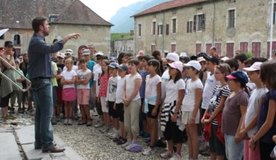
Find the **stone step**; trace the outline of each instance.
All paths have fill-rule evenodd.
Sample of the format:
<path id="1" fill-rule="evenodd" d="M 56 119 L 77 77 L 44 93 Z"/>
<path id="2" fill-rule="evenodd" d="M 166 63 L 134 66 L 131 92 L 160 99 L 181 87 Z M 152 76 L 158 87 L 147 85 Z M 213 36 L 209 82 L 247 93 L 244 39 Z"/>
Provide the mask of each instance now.
<path id="1" fill-rule="evenodd" d="M 18 146 L 16 142 L 15 137 L 13 134 L 14 133 L 6 133 L 0 132 L 0 159 L 7 160 L 18 160 L 22 159 L 19 151 Z"/>
<path id="2" fill-rule="evenodd" d="M 16 133 L 18 137 L 20 145 L 22 146 L 23 151 L 25 154 L 28 160 L 35 160 L 39 159 L 46 160 L 53 160 L 51 159 L 60 160 L 82 160 L 83 158 L 79 155 L 70 147 L 66 146 L 64 142 L 56 135 L 54 135 L 55 143 L 59 146 L 57 147 L 62 147 L 66 149 L 64 152 L 60 153 L 42 153 L 42 151 L 40 150 L 34 150 L 34 125 L 30 125 L 32 126 L 25 126 L 20 129 L 16 130 Z"/>

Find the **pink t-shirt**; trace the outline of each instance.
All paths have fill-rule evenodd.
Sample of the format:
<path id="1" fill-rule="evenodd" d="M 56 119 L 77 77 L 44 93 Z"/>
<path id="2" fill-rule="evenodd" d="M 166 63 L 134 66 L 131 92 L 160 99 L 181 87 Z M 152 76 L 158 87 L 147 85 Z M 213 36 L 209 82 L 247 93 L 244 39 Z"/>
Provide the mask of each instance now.
<path id="1" fill-rule="evenodd" d="M 101 76 L 100 79 L 100 85 L 99 96 L 102 97 L 106 97 L 107 95 L 107 89 L 108 85 L 109 75 L 107 74 L 105 74 Z"/>

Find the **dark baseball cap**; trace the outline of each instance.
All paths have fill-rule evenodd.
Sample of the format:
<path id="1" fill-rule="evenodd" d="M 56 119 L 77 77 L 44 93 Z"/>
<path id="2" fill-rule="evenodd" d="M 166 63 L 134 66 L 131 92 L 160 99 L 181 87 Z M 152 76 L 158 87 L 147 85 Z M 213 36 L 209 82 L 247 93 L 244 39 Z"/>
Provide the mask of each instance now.
<path id="1" fill-rule="evenodd" d="M 213 63 L 214 64 L 219 65 L 220 60 L 217 58 L 216 57 L 207 55 L 208 56 L 204 56 L 204 59 L 205 57 L 206 61 L 209 61 Z"/>
<path id="2" fill-rule="evenodd" d="M 226 76 L 227 79 L 233 80 L 237 80 L 244 84 L 248 83 L 248 78 L 246 74 L 242 71 L 235 71 L 233 72 L 229 75 Z"/>
<path id="3" fill-rule="evenodd" d="M 108 65 L 109 67 L 114 69 L 117 68 L 118 68 L 118 64 L 115 62 L 113 62 Z"/>
<path id="4" fill-rule="evenodd" d="M 127 72 L 128 71 L 128 67 L 126 65 L 122 64 L 118 66 L 118 69 L 122 71 L 126 71 Z"/>
<path id="5" fill-rule="evenodd" d="M 5 41 L 4 46 L 4 47 L 11 48 L 13 47 L 13 42 L 11 41 Z"/>

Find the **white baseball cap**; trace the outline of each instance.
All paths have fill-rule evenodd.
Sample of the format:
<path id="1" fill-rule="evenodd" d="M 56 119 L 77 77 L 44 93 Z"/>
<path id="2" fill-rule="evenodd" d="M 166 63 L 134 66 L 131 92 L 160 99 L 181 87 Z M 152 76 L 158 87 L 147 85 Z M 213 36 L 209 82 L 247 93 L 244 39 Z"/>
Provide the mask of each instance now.
<path id="1" fill-rule="evenodd" d="M 104 56 L 104 53 L 100 52 L 98 52 L 94 54 L 96 55 L 94 56 L 99 56 L 97 55 L 101 56 Z"/>
<path id="2" fill-rule="evenodd" d="M 88 55 L 90 55 L 90 50 L 88 49 L 84 49 L 82 52 L 82 54 L 83 56 Z"/>
<path id="3" fill-rule="evenodd" d="M 198 61 L 194 60 L 189 61 L 187 64 L 183 65 L 187 67 L 192 67 L 199 71 L 201 70 L 201 65 Z"/>
<path id="4" fill-rule="evenodd" d="M 166 57 L 166 59 L 170 60 L 174 62 L 179 61 L 179 55 L 178 54 L 174 52 L 175 53 L 168 53 Z"/>
<path id="5" fill-rule="evenodd" d="M 243 70 L 251 72 L 249 71 L 259 71 L 261 68 L 262 62 L 257 62 L 253 63 L 250 67 L 247 67 L 243 68 Z"/>
<path id="6" fill-rule="evenodd" d="M 181 73 L 183 70 L 183 66 L 182 62 L 178 61 L 176 61 L 167 65 L 171 66 L 169 67 L 179 70 Z"/>
<path id="7" fill-rule="evenodd" d="M 198 57 L 197 60 L 198 62 L 202 62 L 205 61 L 206 63 L 206 59 L 203 57 Z"/>
<path id="8" fill-rule="evenodd" d="M 73 55 L 73 50 L 71 49 L 66 49 L 65 52 L 65 56 L 66 54 Z"/>

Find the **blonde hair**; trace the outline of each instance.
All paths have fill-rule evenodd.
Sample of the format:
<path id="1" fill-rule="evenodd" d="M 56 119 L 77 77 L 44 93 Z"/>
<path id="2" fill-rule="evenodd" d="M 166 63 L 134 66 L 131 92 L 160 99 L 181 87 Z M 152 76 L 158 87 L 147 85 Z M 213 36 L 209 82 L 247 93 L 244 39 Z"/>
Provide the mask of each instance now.
<path id="1" fill-rule="evenodd" d="M 67 58 L 65 61 L 65 63 L 69 63 L 73 64 L 73 59 L 71 58 Z"/>

